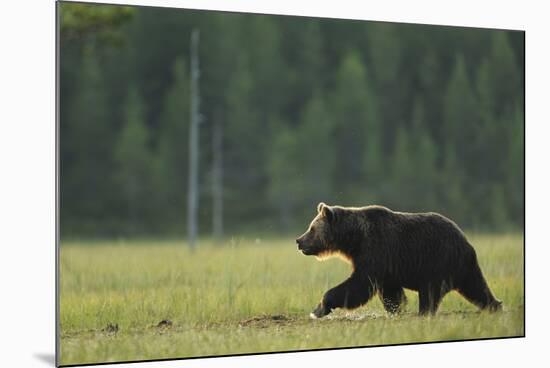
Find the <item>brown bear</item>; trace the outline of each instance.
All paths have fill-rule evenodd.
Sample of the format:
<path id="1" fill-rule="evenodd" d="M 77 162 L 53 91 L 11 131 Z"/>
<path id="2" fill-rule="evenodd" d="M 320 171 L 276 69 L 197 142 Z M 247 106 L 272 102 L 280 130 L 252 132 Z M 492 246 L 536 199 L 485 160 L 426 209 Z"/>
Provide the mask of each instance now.
<path id="1" fill-rule="evenodd" d="M 457 225 L 446 217 L 436 213 L 412 213 L 396 212 L 382 206 L 375 205 L 357 208 L 325 205 L 321 202 L 318 206 L 318 213 L 305 233 L 296 239 L 299 250 L 306 255 L 312 255 L 322 258 L 333 255 L 340 256 L 352 265 L 353 271 L 348 279 L 325 293 L 320 303 L 311 314 L 311 318 L 321 318 L 336 308 L 354 309 L 367 303 L 374 294 L 378 293 L 387 312 L 396 314 L 405 301 L 404 287 L 419 292 L 419 314 L 435 314 L 442 299 L 448 291 L 456 290 L 472 303 L 482 309 L 493 311 L 500 310 L 502 303 L 495 298 L 489 288 L 479 266 L 475 251 Z"/>

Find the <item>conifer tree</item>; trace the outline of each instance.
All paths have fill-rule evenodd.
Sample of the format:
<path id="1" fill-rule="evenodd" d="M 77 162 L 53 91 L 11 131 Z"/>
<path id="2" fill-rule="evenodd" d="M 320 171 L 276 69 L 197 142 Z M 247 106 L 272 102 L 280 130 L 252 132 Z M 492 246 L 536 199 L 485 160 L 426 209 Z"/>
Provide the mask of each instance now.
<path id="1" fill-rule="evenodd" d="M 509 115 L 513 113 L 514 104 L 511 101 L 521 101 L 523 96 L 523 90 L 520 84 L 520 74 L 517 67 L 513 49 L 510 44 L 507 32 L 501 31 L 492 32 L 492 40 L 489 58 L 491 88 L 493 96 L 493 104 L 496 116 L 501 116 L 505 114 Z"/>
<path id="2" fill-rule="evenodd" d="M 410 201 L 414 201 L 413 193 L 414 191 L 413 186 L 416 180 L 416 176 L 413 157 L 411 156 L 412 150 L 409 134 L 405 128 L 402 126 L 398 128 L 393 149 L 391 156 L 390 167 L 390 182 L 388 188 L 390 190 L 385 193 L 385 200 L 388 201 L 390 206 L 405 210 L 412 210 Z"/>
<path id="3" fill-rule="evenodd" d="M 268 183 L 267 192 L 271 204 L 278 214 L 278 222 L 280 227 L 283 231 L 287 231 L 294 225 L 296 202 L 300 200 L 300 196 L 304 191 L 302 172 L 300 170 L 301 166 L 296 164 L 296 160 L 300 157 L 298 136 L 287 126 L 278 120 L 271 123 L 276 128 L 270 138 L 269 143 L 270 151 L 278 153 L 270 155 L 267 164 L 267 171 L 269 179 Z M 288 162 L 293 162 L 293 165 L 289 165 Z"/>
<path id="4" fill-rule="evenodd" d="M 468 161 L 473 158 L 471 147 L 473 132 L 478 121 L 477 116 L 477 108 L 475 96 L 468 76 L 464 59 L 461 55 L 457 55 L 454 68 L 449 81 L 444 99 L 444 133 L 445 142 L 456 150 L 458 160 L 463 161 Z"/>
<path id="5" fill-rule="evenodd" d="M 103 75 L 102 67 L 95 47 L 88 45 L 83 51 L 77 83 L 79 87 L 76 91 L 72 105 L 65 119 L 62 118 L 62 150 L 67 153 L 61 160 L 61 179 L 63 184 L 61 192 L 61 205 L 63 209 L 62 213 L 71 215 L 68 219 L 68 223 L 76 218 L 81 220 L 81 225 L 86 227 L 90 224 L 89 231 L 95 229 L 96 219 L 106 213 L 111 213 L 109 206 L 113 199 L 113 193 L 108 189 L 111 187 L 112 149 L 114 141 L 113 128 L 107 105 L 108 91 Z"/>
<path id="6" fill-rule="evenodd" d="M 437 205 L 435 194 L 437 185 L 437 180 L 438 150 L 427 123 L 423 99 L 419 97 L 416 101 L 413 110 L 411 132 L 412 143 L 409 154 L 414 162 L 414 182 L 411 184 L 414 191 L 413 196 L 416 202 L 415 211 L 423 210 L 428 211 L 432 208 Z"/>
<path id="7" fill-rule="evenodd" d="M 297 130 L 298 141 L 298 145 L 295 149 L 296 153 L 299 154 L 300 172 L 299 176 L 302 182 L 300 186 L 302 193 L 300 193 L 302 200 L 302 208 L 307 208 L 313 206 L 321 201 L 330 201 L 333 191 L 333 186 L 332 179 L 334 175 L 336 167 L 336 152 L 332 141 L 335 128 L 334 121 L 327 110 L 325 101 L 323 97 L 320 93 L 315 93 L 310 99 L 304 107 L 301 116 L 300 126 Z M 306 148 L 303 143 L 308 141 L 315 142 L 315 148 Z"/>
<path id="8" fill-rule="evenodd" d="M 227 88 L 228 92 L 225 98 L 224 141 L 225 152 L 224 157 L 224 186 L 228 194 L 225 208 L 232 212 L 228 213 L 228 222 L 232 219 L 247 219 L 252 220 L 257 219 L 258 208 L 261 204 L 250 200 L 249 191 L 253 187 L 256 194 L 264 198 L 266 191 L 266 157 L 270 133 L 269 122 L 274 116 L 262 119 L 254 102 L 255 82 L 250 66 L 249 55 L 243 52 L 239 55 L 235 70 L 231 70 Z"/>
<path id="9" fill-rule="evenodd" d="M 352 52 L 346 55 L 340 65 L 336 74 L 336 84 L 329 103 L 331 107 L 331 116 L 334 120 L 336 125 L 333 142 L 336 148 L 337 158 L 339 163 L 336 175 L 337 184 L 342 187 L 341 201 L 352 201 L 361 192 L 365 193 L 365 185 L 358 185 L 364 180 L 374 180 L 375 167 L 377 163 L 378 149 L 381 138 L 379 122 L 377 118 L 377 107 L 368 73 L 358 53 Z M 366 167 L 366 155 L 369 163 L 374 166 Z M 366 179 L 365 172 L 373 176 Z"/>
<path id="10" fill-rule="evenodd" d="M 151 189 L 152 165 L 152 153 L 150 148 L 149 133 L 145 120 L 145 110 L 144 102 L 136 88 L 132 85 L 129 89 L 124 111 L 124 122 L 114 150 L 115 172 L 115 182 L 126 212 L 127 228 L 130 233 L 134 233 L 147 222 L 149 205 Z"/>
<path id="11" fill-rule="evenodd" d="M 523 110 L 516 104 L 513 115 L 509 122 L 511 126 L 509 140 L 506 155 L 501 159 L 506 162 L 507 166 L 504 190 L 506 202 L 507 200 L 509 215 L 511 220 L 517 228 L 521 228 L 524 223 L 524 179 L 525 181 L 524 172 L 525 149 L 524 140 L 525 130 Z"/>
<path id="12" fill-rule="evenodd" d="M 173 65 L 172 72 L 172 83 L 165 96 L 163 108 L 159 120 L 157 147 L 157 159 L 155 163 L 155 170 L 157 174 L 154 179 L 159 190 L 158 206 L 162 209 L 162 216 L 170 219 L 169 223 L 174 225 L 179 224 L 176 228 L 180 228 L 186 216 L 186 203 L 188 164 L 189 104 L 189 82 L 187 66 L 182 58 L 177 58 Z"/>

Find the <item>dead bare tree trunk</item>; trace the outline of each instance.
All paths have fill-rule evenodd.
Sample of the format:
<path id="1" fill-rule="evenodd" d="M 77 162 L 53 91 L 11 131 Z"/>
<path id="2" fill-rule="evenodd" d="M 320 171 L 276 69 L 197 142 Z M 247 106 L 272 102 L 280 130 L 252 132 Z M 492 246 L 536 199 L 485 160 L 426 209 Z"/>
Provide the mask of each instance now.
<path id="1" fill-rule="evenodd" d="M 214 240 L 218 243 L 222 242 L 223 234 L 223 127 L 221 114 L 218 109 L 218 113 L 215 119 L 213 130 L 212 142 L 213 152 L 212 183 L 212 215 L 213 213 L 212 222 L 213 234 Z"/>
<path id="2" fill-rule="evenodd" d="M 190 123 L 189 146 L 189 171 L 187 220 L 188 242 L 191 249 L 195 248 L 198 231 L 198 220 L 197 215 L 199 198 L 198 187 L 199 157 L 199 127 L 200 119 L 199 106 L 200 102 L 199 87 L 199 75 L 200 77 L 198 52 L 199 40 L 199 30 L 193 29 L 191 36 L 191 44 L 190 51 L 191 59 L 190 68 L 191 80 Z"/>

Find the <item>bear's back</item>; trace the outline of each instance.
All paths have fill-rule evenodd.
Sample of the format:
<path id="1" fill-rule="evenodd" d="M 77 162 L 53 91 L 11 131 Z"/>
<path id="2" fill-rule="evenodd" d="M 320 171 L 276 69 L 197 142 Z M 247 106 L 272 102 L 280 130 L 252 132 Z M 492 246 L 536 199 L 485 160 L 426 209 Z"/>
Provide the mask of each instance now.
<path id="1" fill-rule="evenodd" d="M 442 275 L 448 275 L 463 267 L 465 263 L 475 256 L 473 249 L 469 244 L 463 233 L 455 223 L 444 216 L 434 212 L 422 213 L 411 213 L 394 211 L 382 206 L 366 206 L 362 210 L 363 215 L 368 224 L 368 231 L 365 235 L 368 245 L 365 249 L 366 253 L 364 258 L 369 264 L 369 270 L 379 276 L 383 275 L 390 276 L 407 288 L 416 289 L 419 283 L 424 282 L 424 278 L 437 274 Z"/>

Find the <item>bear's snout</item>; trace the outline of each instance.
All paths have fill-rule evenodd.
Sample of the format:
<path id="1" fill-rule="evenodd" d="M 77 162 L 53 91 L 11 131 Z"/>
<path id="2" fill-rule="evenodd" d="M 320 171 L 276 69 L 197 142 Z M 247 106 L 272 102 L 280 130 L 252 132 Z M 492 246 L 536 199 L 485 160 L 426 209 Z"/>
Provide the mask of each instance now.
<path id="1" fill-rule="evenodd" d="M 307 244 L 307 242 L 305 238 L 305 235 L 303 235 L 296 239 L 297 249 L 306 255 L 310 253 L 310 250 Z"/>
<path id="2" fill-rule="evenodd" d="M 303 235 L 296 239 L 296 243 L 298 247 L 298 250 L 302 252 L 305 255 L 312 255 L 317 253 L 316 249 L 312 246 L 306 237 L 306 234 Z"/>

